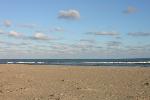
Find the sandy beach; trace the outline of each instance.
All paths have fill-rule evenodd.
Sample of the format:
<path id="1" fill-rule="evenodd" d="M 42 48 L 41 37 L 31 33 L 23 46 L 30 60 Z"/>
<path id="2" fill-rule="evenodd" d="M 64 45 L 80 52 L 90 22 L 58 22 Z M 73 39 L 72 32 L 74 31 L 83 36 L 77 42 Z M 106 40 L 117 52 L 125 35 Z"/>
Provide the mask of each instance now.
<path id="1" fill-rule="evenodd" d="M 6 65 L 1 64 L 0 67 L 0 100 L 150 100 L 150 68 L 138 68 L 140 67 L 133 68 L 123 67 L 125 68 L 111 67 L 106 67 L 108 68 L 102 67 L 98 68 L 94 67 L 80 67 L 72 66 L 74 67 L 69 66 L 43 65 L 19 65 L 4 64 Z"/>

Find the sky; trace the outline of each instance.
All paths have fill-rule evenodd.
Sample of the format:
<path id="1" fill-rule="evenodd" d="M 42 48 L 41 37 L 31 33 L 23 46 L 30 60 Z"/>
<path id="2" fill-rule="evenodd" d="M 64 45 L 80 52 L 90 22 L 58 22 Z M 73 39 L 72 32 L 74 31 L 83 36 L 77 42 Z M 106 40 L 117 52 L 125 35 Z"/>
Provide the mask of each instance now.
<path id="1" fill-rule="evenodd" d="M 64 59 L 95 59 L 118 58 L 150 58 L 150 5 L 150 0 L 0 0 L 0 59 Z"/>

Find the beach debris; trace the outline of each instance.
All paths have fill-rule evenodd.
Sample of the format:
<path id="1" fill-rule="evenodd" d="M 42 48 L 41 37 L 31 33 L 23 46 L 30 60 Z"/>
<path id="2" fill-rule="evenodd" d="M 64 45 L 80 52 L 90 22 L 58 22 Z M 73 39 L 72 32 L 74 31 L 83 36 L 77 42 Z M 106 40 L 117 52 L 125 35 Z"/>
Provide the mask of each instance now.
<path id="1" fill-rule="evenodd" d="M 50 94 L 49 96 L 53 97 L 54 95 L 55 94 Z"/>
<path id="2" fill-rule="evenodd" d="M 60 97 L 54 94 L 50 94 L 49 97 L 49 99 L 58 100 L 60 100 Z"/>
<path id="3" fill-rule="evenodd" d="M 60 81 L 64 82 L 66 80 L 63 79 Z"/>
<path id="4" fill-rule="evenodd" d="M 147 82 L 144 83 L 145 86 L 149 86 L 149 83 Z"/>
<path id="5" fill-rule="evenodd" d="M 75 89 L 79 90 L 83 88 L 78 87 Z"/>

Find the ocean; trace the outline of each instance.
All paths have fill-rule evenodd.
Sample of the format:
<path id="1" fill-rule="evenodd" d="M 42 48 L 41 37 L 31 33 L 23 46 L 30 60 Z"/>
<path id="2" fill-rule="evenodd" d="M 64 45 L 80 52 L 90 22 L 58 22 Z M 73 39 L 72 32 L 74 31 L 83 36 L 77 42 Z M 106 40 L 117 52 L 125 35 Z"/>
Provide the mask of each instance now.
<path id="1" fill-rule="evenodd" d="M 78 66 L 76 65 L 89 66 L 135 66 L 146 67 L 150 67 L 150 58 L 137 58 L 135 59 L 0 59 L 0 64 L 26 64 L 41 65 L 74 65 Z"/>

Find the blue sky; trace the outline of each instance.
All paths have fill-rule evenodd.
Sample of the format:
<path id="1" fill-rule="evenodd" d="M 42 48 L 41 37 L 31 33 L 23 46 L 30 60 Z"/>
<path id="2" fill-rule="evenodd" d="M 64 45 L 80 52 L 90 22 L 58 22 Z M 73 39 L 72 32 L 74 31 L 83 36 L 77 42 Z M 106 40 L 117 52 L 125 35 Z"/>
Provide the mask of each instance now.
<path id="1" fill-rule="evenodd" d="M 125 1 L 117 0 L 55 0 L 0 0 L 0 5 L 0 58 L 51 58 L 49 59 L 57 58 L 131 58 L 150 57 L 150 12 L 149 14 L 150 6 L 149 7 L 150 1 L 146 0 L 123 0 Z"/>

